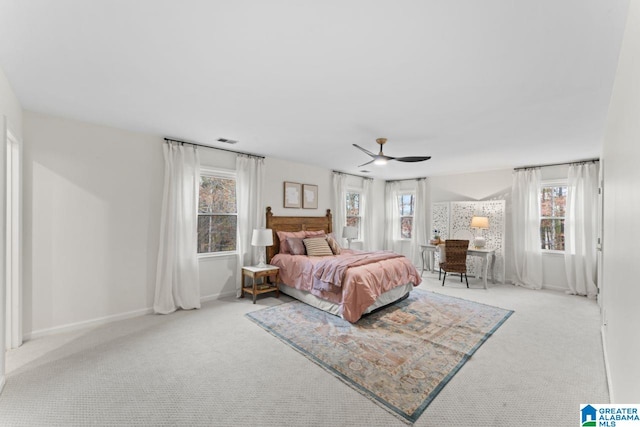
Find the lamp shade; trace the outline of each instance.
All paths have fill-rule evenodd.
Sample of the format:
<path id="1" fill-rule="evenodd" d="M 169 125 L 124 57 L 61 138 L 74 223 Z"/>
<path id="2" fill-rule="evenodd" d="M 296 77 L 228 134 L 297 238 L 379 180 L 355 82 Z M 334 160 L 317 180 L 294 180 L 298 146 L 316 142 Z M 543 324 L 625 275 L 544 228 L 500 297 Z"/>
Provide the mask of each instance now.
<path id="1" fill-rule="evenodd" d="M 263 228 L 259 229 L 254 229 L 252 234 L 251 245 L 254 246 L 269 246 L 273 245 L 273 234 L 271 229 L 266 229 Z"/>
<path id="2" fill-rule="evenodd" d="M 489 224 L 488 217 L 477 216 L 473 216 L 471 221 L 471 225 L 470 225 L 472 228 L 487 229 L 489 228 Z"/>
<path id="3" fill-rule="evenodd" d="M 352 226 L 345 226 L 343 229 L 342 237 L 348 239 L 356 239 L 358 235 L 358 230 L 356 227 Z"/>

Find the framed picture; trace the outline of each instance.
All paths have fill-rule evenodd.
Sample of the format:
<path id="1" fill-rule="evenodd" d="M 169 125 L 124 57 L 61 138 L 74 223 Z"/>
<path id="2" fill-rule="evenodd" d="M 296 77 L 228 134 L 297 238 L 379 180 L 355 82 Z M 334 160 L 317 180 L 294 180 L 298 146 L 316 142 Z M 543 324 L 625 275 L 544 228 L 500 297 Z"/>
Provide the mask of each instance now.
<path id="1" fill-rule="evenodd" d="M 302 188 L 303 198 L 303 208 L 308 209 L 318 209 L 318 185 L 303 184 Z"/>
<path id="2" fill-rule="evenodd" d="M 289 182 L 284 182 L 284 208 L 301 208 L 301 184 L 297 183 Z"/>

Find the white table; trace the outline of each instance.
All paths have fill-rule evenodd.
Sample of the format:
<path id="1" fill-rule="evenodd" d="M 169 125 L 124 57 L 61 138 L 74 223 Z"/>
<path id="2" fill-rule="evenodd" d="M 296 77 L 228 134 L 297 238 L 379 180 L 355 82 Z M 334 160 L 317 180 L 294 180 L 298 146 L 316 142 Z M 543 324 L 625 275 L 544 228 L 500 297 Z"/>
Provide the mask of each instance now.
<path id="1" fill-rule="evenodd" d="M 489 261 L 491 258 L 491 273 L 492 283 L 496 284 L 494 268 L 496 256 L 495 249 L 488 249 L 486 248 L 482 249 L 469 247 L 467 254 L 469 256 L 474 256 L 482 258 L 482 276 L 484 288 L 487 289 L 487 280 L 489 265 Z M 424 271 L 427 263 L 429 271 L 435 272 L 435 260 L 434 256 L 437 249 L 437 245 L 427 244 L 419 245 L 422 257 L 422 264 L 421 275 Z"/>

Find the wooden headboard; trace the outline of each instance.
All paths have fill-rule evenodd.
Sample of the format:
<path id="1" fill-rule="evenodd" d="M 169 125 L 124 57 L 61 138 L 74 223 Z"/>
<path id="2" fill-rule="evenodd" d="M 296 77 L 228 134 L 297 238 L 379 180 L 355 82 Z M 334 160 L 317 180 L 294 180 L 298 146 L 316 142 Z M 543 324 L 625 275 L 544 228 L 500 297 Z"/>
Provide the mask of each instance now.
<path id="1" fill-rule="evenodd" d="M 277 235 L 277 231 L 317 231 L 322 230 L 328 233 L 332 233 L 332 217 L 331 210 L 327 208 L 325 216 L 311 217 L 307 217 L 301 216 L 297 217 L 291 216 L 274 216 L 270 207 L 266 207 L 266 228 L 272 230 L 273 234 L 273 245 L 266 248 L 267 263 L 271 261 L 272 257 L 279 253 L 280 247 L 280 243 Z"/>

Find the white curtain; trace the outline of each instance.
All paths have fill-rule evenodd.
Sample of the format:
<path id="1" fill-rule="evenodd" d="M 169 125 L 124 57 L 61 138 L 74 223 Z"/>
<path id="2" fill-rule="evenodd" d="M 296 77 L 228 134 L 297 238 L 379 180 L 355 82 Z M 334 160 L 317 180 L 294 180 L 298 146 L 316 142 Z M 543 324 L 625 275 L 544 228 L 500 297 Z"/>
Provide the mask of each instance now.
<path id="1" fill-rule="evenodd" d="M 527 169 L 514 172 L 512 188 L 512 213 L 514 254 L 515 284 L 521 286 L 533 289 L 542 289 L 542 258 L 540 236 L 540 194 L 541 176 L 540 169 Z"/>
<path id="2" fill-rule="evenodd" d="M 402 254 L 402 242 L 399 237 L 400 233 L 399 229 L 400 217 L 398 202 L 398 196 L 401 183 L 397 181 L 385 182 L 385 225 L 384 248 L 387 250 L 391 250 Z"/>
<path id="3" fill-rule="evenodd" d="M 596 273 L 597 216 L 598 208 L 597 203 L 598 193 L 598 166 L 594 163 L 570 165 L 568 175 L 568 189 L 565 216 L 565 264 L 568 283 L 571 294 L 582 295 L 593 297 L 597 296 Z"/>
<path id="4" fill-rule="evenodd" d="M 200 291 L 197 252 L 197 222 L 198 194 L 200 175 L 197 147 L 169 141 L 164 144 L 165 171 L 163 201 L 161 217 L 160 243 L 158 256 L 154 305 L 154 313 L 169 314 L 178 308 L 187 309 L 200 308 Z"/>
<path id="5" fill-rule="evenodd" d="M 237 296 L 240 297 L 242 287 L 243 275 L 238 272 L 242 266 L 254 265 L 258 255 L 258 250 L 264 249 L 251 246 L 251 239 L 254 228 L 265 227 L 265 213 L 263 206 L 264 160 L 265 159 L 246 155 L 236 155 L 236 183 L 237 219 L 237 242 L 236 246 L 237 254 L 237 271 L 236 282 Z"/>
<path id="6" fill-rule="evenodd" d="M 367 251 L 374 250 L 373 233 L 374 235 L 373 218 L 374 213 L 373 200 L 373 179 L 363 178 L 363 195 L 364 199 L 363 208 L 363 222 L 362 226 L 363 234 L 363 249 Z"/>
<path id="7" fill-rule="evenodd" d="M 419 244 L 426 244 L 428 241 L 430 220 L 429 219 L 429 214 L 430 200 L 429 187 L 426 179 L 419 179 L 417 182 L 416 194 L 414 210 L 413 227 L 411 242 L 410 254 L 409 259 L 417 266 L 421 265 L 421 253 L 419 250 Z"/>
<path id="8" fill-rule="evenodd" d="M 342 238 L 343 227 L 346 225 L 346 175 L 341 173 L 334 172 L 332 176 L 332 186 L 333 216 L 333 230 L 337 240 L 343 242 L 342 246 L 347 247 Z"/>

